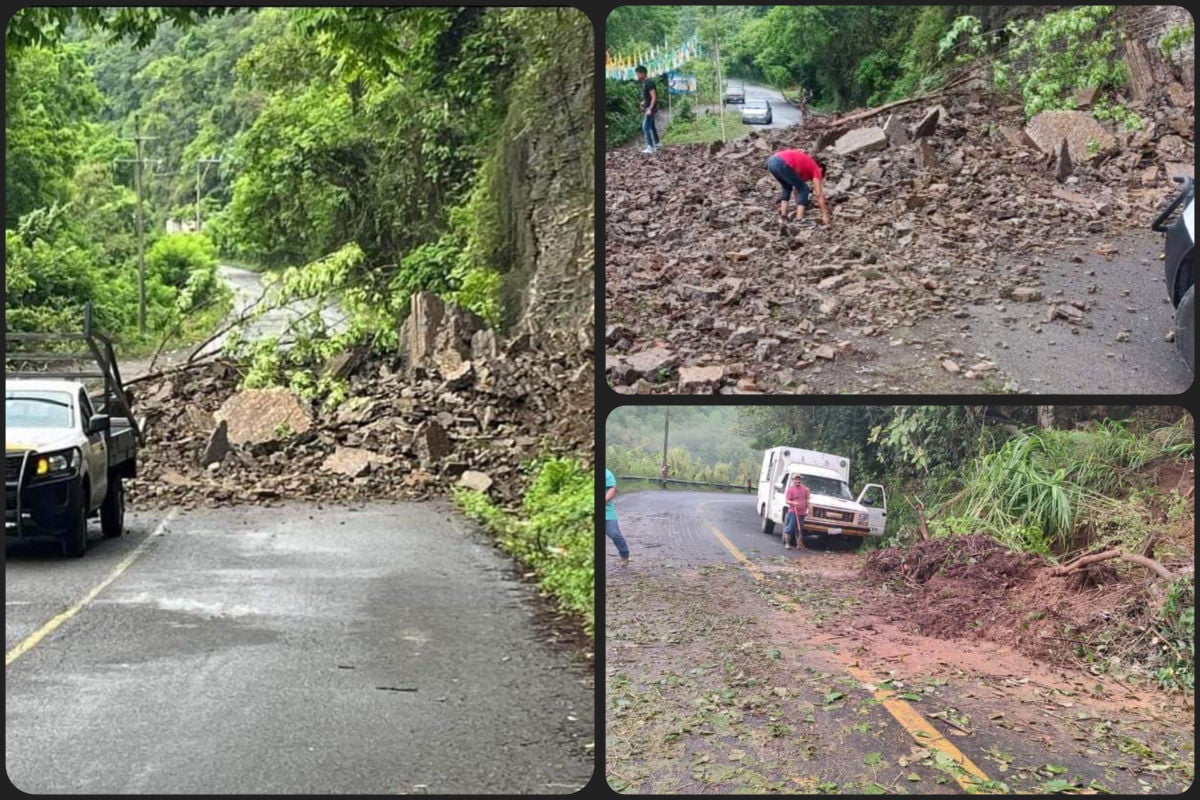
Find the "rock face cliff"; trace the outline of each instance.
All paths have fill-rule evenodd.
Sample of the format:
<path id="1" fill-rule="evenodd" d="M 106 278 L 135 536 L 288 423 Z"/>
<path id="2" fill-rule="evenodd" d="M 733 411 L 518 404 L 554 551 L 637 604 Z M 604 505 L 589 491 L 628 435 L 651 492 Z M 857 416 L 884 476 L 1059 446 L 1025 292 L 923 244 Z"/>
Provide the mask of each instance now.
<path id="1" fill-rule="evenodd" d="M 541 335 L 586 330 L 590 338 L 594 316 L 594 210 L 595 202 L 594 127 L 594 49 L 592 23 L 578 10 L 562 8 L 541 16 L 545 24 L 530 45 L 531 57 L 514 89 L 506 122 L 499 140 L 492 180 L 499 206 L 501 249 L 506 258 L 503 292 L 506 310 L 504 327 L 511 332 Z"/>

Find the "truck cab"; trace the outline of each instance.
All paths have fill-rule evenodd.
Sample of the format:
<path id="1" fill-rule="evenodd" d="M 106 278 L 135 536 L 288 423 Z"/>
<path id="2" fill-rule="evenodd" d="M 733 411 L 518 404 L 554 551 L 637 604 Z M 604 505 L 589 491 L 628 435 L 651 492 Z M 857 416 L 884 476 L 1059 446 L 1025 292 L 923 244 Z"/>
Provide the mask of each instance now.
<path id="1" fill-rule="evenodd" d="M 867 536 L 883 536 L 886 520 L 886 491 L 881 484 L 866 484 L 855 496 L 850 487 L 849 461 L 845 457 L 794 447 L 777 447 L 765 451 L 758 484 L 757 507 L 763 533 L 773 533 L 776 525 L 782 525 L 786 510 L 785 493 L 794 475 L 799 475 L 810 491 L 809 510 L 804 523 L 802 534 L 806 546 L 815 546 L 830 540 L 843 541 L 858 547 Z"/>

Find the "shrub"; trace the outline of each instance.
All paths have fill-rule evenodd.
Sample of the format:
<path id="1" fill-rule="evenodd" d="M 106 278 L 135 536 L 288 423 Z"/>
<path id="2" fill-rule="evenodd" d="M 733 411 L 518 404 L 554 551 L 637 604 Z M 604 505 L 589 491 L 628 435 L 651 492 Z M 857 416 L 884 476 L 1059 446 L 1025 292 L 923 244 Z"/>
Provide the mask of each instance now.
<path id="1" fill-rule="evenodd" d="M 147 271 L 165 285 L 180 289 L 187 287 L 191 274 L 195 271 L 214 271 L 217 264 L 217 255 L 215 246 L 205 235 L 197 233 L 179 233 L 164 236 L 157 240 L 146 252 Z"/>
<path id="2" fill-rule="evenodd" d="M 478 521 L 497 536 L 502 547 L 536 572 L 539 585 L 554 596 L 561 607 L 582 617 L 589 636 L 594 632 L 594 484 L 592 471 L 576 459 L 547 459 L 532 466 L 535 476 L 524 497 L 520 513 L 508 512 L 495 506 L 485 495 L 475 491 L 460 489 L 456 491 L 455 501 L 471 519 Z"/>

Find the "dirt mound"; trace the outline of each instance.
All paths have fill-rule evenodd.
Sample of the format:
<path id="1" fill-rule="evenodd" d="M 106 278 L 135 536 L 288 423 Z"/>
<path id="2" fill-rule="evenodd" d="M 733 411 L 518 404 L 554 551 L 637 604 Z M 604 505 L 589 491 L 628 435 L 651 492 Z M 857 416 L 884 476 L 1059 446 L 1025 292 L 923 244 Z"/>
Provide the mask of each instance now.
<path id="1" fill-rule="evenodd" d="M 627 148 L 606 153 L 606 371 L 613 388 L 623 393 L 822 391 L 821 372 L 832 363 L 859 361 L 866 339 L 888 336 L 888 347 L 904 345 L 896 333 L 931 317 L 966 326 L 982 304 L 993 304 L 1016 325 L 1063 324 L 1075 331 L 1089 326 L 1086 279 L 1075 297 L 1042 297 L 1041 275 L 1051 253 L 1115 253 L 1111 238 L 1124 229 L 1143 229 L 1173 187 L 1168 178 L 1180 169 L 1178 128 L 1190 125 L 1191 111 L 1168 107 L 1149 112 L 1146 130 L 1117 137 L 1115 152 L 1076 161 L 1069 176 L 1025 134 L 1019 106 L 975 88 L 947 97 L 936 111 L 916 105 L 844 126 L 833 119 L 747 137 L 726 146 L 669 146 L 650 158 Z M 817 153 L 824 162 L 833 227 L 779 221 L 775 201 L 779 187 L 764 168 L 768 155 L 786 147 Z M 976 381 L 997 373 L 992 353 L 958 351 L 948 345 L 918 357 L 967 391 L 978 391 Z M 878 126 L 866 146 L 838 134 Z"/>
<path id="2" fill-rule="evenodd" d="M 1029 656 L 1057 663 L 1077 661 L 1077 645 L 1093 653 L 1141 660 L 1143 648 L 1155 649 L 1149 627 L 1154 611 L 1162 604 L 1162 584 L 1140 568 L 1118 569 L 1117 562 L 1099 562 L 1064 576 L 1053 575 L 1053 566 L 1037 555 L 1010 552 L 990 537 L 978 535 L 936 538 L 905 548 L 888 548 L 868 553 L 860 575 L 871 583 L 890 583 L 896 592 L 876 601 L 874 612 L 915 632 L 943 639 L 984 639 L 1018 649 Z M 1146 640 L 1138 645 L 1133 635 Z"/>
<path id="3" fill-rule="evenodd" d="M 404 373 L 400 359 L 377 359 L 360 365 L 349 380 L 349 400 L 330 410 L 311 407 L 311 427 L 299 434 L 282 425 L 268 440 L 233 444 L 218 430 L 217 412 L 236 394 L 240 373 L 232 363 L 218 362 L 169 373 L 153 383 L 140 385 L 134 408 L 146 434 L 137 479 L 130 482 L 131 501 L 136 504 L 178 504 L 189 506 L 290 500 L 327 501 L 424 498 L 446 492 L 459 481 L 486 490 L 500 505 L 518 504 L 529 477 L 523 466 L 541 455 L 573 455 L 590 462 L 593 457 L 593 369 L 590 349 L 567 344 L 537 346 L 525 335 L 490 357 L 461 365 L 444 378 L 434 369 Z M 292 409 L 296 398 L 284 397 Z"/>

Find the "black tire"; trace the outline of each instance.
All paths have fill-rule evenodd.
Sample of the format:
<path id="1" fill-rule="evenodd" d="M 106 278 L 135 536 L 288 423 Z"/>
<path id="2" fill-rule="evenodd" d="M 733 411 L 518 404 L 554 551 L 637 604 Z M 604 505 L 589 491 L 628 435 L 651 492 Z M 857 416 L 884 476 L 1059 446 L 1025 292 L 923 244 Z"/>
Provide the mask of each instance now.
<path id="1" fill-rule="evenodd" d="M 1175 343 L 1188 368 L 1194 372 L 1195 325 L 1194 293 L 1195 289 L 1194 283 L 1184 294 L 1176 310 L 1175 321 Z"/>
<path id="2" fill-rule="evenodd" d="M 825 538 L 822 534 L 801 533 L 801 541 L 805 549 L 823 549 L 826 542 Z"/>
<path id="3" fill-rule="evenodd" d="M 122 536 L 124 531 L 124 492 L 122 479 L 117 476 L 110 476 L 108 490 L 100 510 L 101 528 L 104 538 L 116 538 Z"/>
<path id="4" fill-rule="evenodd" d="M 87 547 L 87 523 L 86 500 L 84 500 L 73 519 L 69 523 L 68 528 L 61 541 L 62 550 L 65 557 L 74 558 L 82 557 L 86 553 Z M 87 490 L 85 486 L 85 499 Z"/>
<path id="5" fill-rule="evenodd" d="M 760 528 L 763 533 L 772 534 L 776 523 L 767 516 L 767 508 L 764 504 L 761 514 L 761 524 Z"/>

